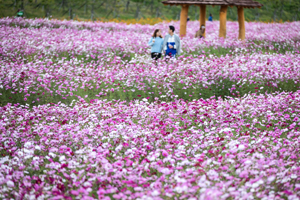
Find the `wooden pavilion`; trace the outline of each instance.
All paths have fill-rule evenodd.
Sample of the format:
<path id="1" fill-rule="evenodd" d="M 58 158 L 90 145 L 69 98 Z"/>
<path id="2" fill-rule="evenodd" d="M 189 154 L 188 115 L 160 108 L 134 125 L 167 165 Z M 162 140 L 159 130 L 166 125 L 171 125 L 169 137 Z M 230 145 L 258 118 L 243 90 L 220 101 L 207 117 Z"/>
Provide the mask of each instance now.
<path id="1" fill-rule="evenodd" d="M 205 25 L 206 21 L 206 5 L 210 5 L 215 6 L 215 5 L 220 6 L 220 24 L 219 37 L 227 38 L 226 37 L 226 20 L 227 10 L 228 6 L 232 7 L 236 5 L 238 13 L 239 33 L 239 39 L 244 40 L 245 38 L 245 27 L 244 8 L 249 8 L 262 7 L 263 5 L 259 3 L 252 0 L 167 0 L 162 2 L 165 5 L 179 5 L 183 8 L 181 9 L 180 22 L 180 36 L 184 36 L 186 35 L 186 31 L 188 11 L 190 5 L 195 5 L 200 7 L 200 26 Z M 204 35 L 205 37 L 205 32 Z"/>

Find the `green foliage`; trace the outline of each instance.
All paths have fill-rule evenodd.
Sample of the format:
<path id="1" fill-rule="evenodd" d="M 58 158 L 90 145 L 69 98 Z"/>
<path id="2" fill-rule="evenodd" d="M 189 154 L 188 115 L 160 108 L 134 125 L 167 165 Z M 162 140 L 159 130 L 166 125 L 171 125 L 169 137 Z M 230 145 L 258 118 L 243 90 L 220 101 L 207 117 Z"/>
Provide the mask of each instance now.
<path id="1" fill-rule="evenodd" d="M 216 98 L 237 97 L 241 97 L 247 94 L 251 94 L 255 93 L 260 94 L 287 91 L 295 92 L 300 87 L 299 83 L 295 84 L 294 81 L 290 80 L 279 82 L 277 87 L 272 86 L 273 80 L 252 84 L 248 83 L 241 85 L 234 81 L 226 79 L 214 80 L 214 83 L 205 87 L 194 85 L 194 89 L 182 89 L 184 85 L 179 83 L 174 86 L 173 94 L 177 96 L 178 99 L 190 100 L 202 98 L 206 99 L 213 96 Z M 19 103 L 25 105 L 26 103 L 31 106 L 35 106 L 44 104 L 61 102 L 63 103 L 70 104 L 74 100 L 79 100 L 75 95 L 83 97 L 87 94 L 88 98 L 84 99 L 88 102 L 92 99 L 103 99 L 114 100 L 119 99 L 122 101 L 130 101 L 136 99 L 148 98 L 149 102 L 154 101 L 154 97 L 158 97 L 162 100 L 167 101 L 173 100 L 163 92 L 159 95 L 160 91 L 156 88 L 152 88 L 145 92 L 137 90 L 132 91 L 130 87 L 125 87 L 125 90 L 130 90 L 124 94 L 123 90 L 111 92 L 106 96 L 97 97 L 94 95 L 99 94 L 102 88 L 96 89 L 79 89 L 70 96 L 64 99 L 59 95 L 45 91 L 44 93 L 32 94 L 24 102 L 24 94 L 18 93 L 13 94 L 11 90 L 0 89 L 1 96 L 0 97 L 1 106 L 5 105 L 9 103 L 15 104 Z M 54 92 L 57 88 L 54 87 L 50 89 Z M 231 91 L 231 87 L 236 89 Z M 40 98 L 38 102 L 35 99 Z"/>
<path id="2" fill-rule="evenodd" d="M 158 17 L 168 19 L 178 20 L 180 15 L 180 6 L 164 6 L 161 2 L 162 0 L 91 0 L 0 0 L 0 17 L 15 16 L 18 9 L 22 9 L 24 6 L 25 17 L 47 17 L 73 19 L 85 19 L 116 18 L 121 19 L 144 18 L 153 18 Z M 256 0 L 264 5 L 261 9 L 257 8 L 253 9 L 245 9 L 245 19 L 249 21 L 289 21 L 300 20 L 300 0 L 276 0 L 272 1 L 266 0 Z M 218 20 L 220 6 L 207 6 L 207 18 L 210 13 L 213 15 L 214 20 Z M 198 20 L 199 16 L 199 7 L 195 6 L 189 6 L 189 15 L 191 20 Z M 228 20 L 237 21 L 237 11 L 236 7 L 229 7 L 227 16 Z"/>

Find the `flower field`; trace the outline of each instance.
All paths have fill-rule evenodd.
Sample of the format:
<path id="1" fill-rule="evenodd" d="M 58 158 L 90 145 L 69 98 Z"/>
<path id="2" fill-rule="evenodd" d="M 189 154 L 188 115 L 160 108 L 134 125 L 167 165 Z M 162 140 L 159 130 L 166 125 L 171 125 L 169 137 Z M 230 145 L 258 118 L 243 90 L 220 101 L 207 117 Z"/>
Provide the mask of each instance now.
<path id="1" fill-rule="evenodd" d="M 300 191 L 300 21 L 280 24 L 246 23 L 246 42 L 238 41 L 238 22 L 227 22 L 227 40 L 218 38 L 218 22 L 207 23 L 207 38 L 203 40 L 192 38 L 198 27 L 198 22 L 188 22 L 187 37 L 182 38 L 183 53 L 177 60 L 153 62 L 149 57 L 150 51 L 147 43 L 154 29 L 160 28 L 164 35 L 172 23 L 178 33 L 180 22 L 165 22 L 154 25 L 127 24 L 110 22 L 85 22 L 38 19 L 23 19 L 1 18 L 0 23 L 0 199 L 299 199 Z"/>

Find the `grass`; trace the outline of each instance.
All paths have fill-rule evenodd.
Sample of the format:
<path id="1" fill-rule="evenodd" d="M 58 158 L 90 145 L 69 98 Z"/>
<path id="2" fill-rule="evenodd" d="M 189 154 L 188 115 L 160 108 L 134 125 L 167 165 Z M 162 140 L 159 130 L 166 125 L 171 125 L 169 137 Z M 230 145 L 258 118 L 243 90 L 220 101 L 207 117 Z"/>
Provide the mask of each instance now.
<path id="1" fill-rule="evenodd" d="M 0 106 L 4 106 L 8 103 L 25 105 L 36 106 L 51 103 L 55 104 L 59 102 L 69 104 L 74 100 L 78 100 L 78 96 L 83 98 L 86 94 L 89 96 L 85 99 L 88 103 L 93 99 L 101 99 L 114 100 L 129 101 L 138 99 L 140 100 L 147 98 L 149 102 L 153 102 L 157 96 L 161 101 L 172 101 L 173 99 L 165 91 L 150 87 L 150 89 L 145 91 L 140 91 L 133 87 L 124 87 L 127 92 L 123 92 L 123 88 L 119 91 L 109 92 L 105 95 L 99 97 L 94 96 L 101 92 L 101 89 L 109 89 L 113 86 L 106 87 L 102 86 L 96 90 L 95 84 L 93 89 L 84 89 L 78 88 L 77 91 L 73 91 L 73 96 L 63 97 L 54 92 L 52 93 L 42 89 L 38 93 L 32 94 L 29 89 L 30 96 L 27 97 L 27 101 L 24 100 L 24 93 L 15 93 L 13 94 L 11 89 L 6 90 L 4 89 L 0 89 L 1 96 L 0 97 Z M 254 93 L 259 94 L 272 93 L 285 91 L 292 92 L 298 91 L 300 87 L 300 83 L 295 84 L 294 81 L 290 80 L 279 82 L 277 87 L 270 86 L 273 81 L 272 80 L 257 84 L 250 84 L 238 85 L 238 83 L 227 79 L 214 80 L 215 83 L 206 87 L 200 87 L 197 85 L 193 85 L 196 89 L 181 89 L 186 85 L 177 83 L 173 87 L 173 95 L 177 96 L 177 99 L 182 99 L 190 101 L 194 99 L 204 98 L 205 99 L 210 98 L 214 96 L 216 99 L 220 97 L 224 99 L 228 97 L 241 97 L 245 95 Z M 54 87 L 50 90 L 55 91 L 59 88 Z M 237 88 L 232 91 L 229 90 L 233 87 Z M 39 101 L 35 100 L 39 97 Z"/>
<path id="2" fill-rule="evenodd" d="M 241 49 L 237 52 L 235 52 L 236 48 L 237 47 L 231 47 L 227 48 L 221 47 L 212 47 L 214 46 L 204 47 L 200 48 L 195 51 L 188 52 L 190 53 L 188 54 L 195 55 L 200 55 L 198 54 L 209 56 L 209 55 L 213 55 L 218 57 L 227 56 L 232 56 L 242 54 L 251 54 L 255 53 L 266 54 L 278 54 L 295 53 L 293 54 L 300 52 L 300 47 L 295 49 L 292 45 L 284 43 L 285 42 L 279 43 L 273 42 L 249 41 L 249 45 L 242 50 Z M 260 45 L 260 48 L 256 47 Z M 186 55 L 187 57 L 190 55 Z"/>

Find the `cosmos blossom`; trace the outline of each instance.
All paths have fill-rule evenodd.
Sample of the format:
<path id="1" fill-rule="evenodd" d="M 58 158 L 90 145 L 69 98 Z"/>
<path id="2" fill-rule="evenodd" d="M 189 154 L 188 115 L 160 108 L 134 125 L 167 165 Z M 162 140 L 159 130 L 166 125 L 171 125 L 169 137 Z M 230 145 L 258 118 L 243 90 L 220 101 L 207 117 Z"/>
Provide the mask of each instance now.
<path id="1" fill-rule="evenodd" d="M 0 23 L 0 98 L 12 100 L 16 96 L 21 101 L 25 100 L 24 105 L 10 103 L 0 106 L 0 199 L 7 199 L 199 199 L 297 199 L 300 195 L 299 137 L 300 133 L 300 91 L 298 87 L 300 75 L 299 38 L 299 22 L 294 22 L 279 24 L 247 23 L 246 42 L 237 41 L 237 22 L 228 22 L 228 38 L 222 41 L 217 38 L 218 22 L 207 23 L 207 39 L 202 41 L 192 38 L 199 22 L 190 22 L 186 37 L 182 39 L 184 54 L 175 61 L 153 63 L 149 58 L 149 48 L 140 41 L 147 40 L 156 27 L 166 31 L 170 22 L 153 25 L 129 25 L 113 23 L 99 23 L 37 19 L 23 19 L 1 18 Z M 223 99 L 215 97 L 184 100 L 174 92 L 180 91 L 180 95 L 193 96 L 197 90 L 210 89 L 212 84 L 219 84 L 217 89 L 235 93 L 246 87 L 253 87 L 254 92 L 238 98 L 228 97 Z M 232 55 L 217 56 L 204 49 L 223 48 L 231 51 Z M 113 95 L 120 97 L 126 95 L 132 99 L 127 101 L 104 99 Z M 266 88 L 277 88 L 276 92 L 258 94 Z M 294 86 L 290 91 L 278 92 L 285 85 Z M 60 101 L 41 104 L 42 100 L 56 98 Z M 75 98 L 68 104 L 58 102 L 71 97 Z M 279 53 L 280 48 L 288 48 L 284 54 Z M 233 84 L 228 87 L 223 83 L 230 80 Z M 178 31 L 179 22 L 172 22 Z M 262 53 L 267 49 L 274 53 Z M 109 33 L 111 40 L 105 40 Z M 277 32 L 273 30 L 290 30 Z"/>
<path id="2" fill-rule="evenodd" d="M 9 194 L 17 197 L 21 194 L 25 194 L 25 198 L 32 196 L 47 198 L 57 195 L 68 197 L 80 194 L 84 197 L 90 196 L 93 190 L 98 197 L 109 195 L 125 198 L 162 197 L 184 195 L 188 198 L 196 198 L 205 199 L 214 195 L 211 191 L 219 191 L 218 197 L 223 198 L 231 197 L 237 199 L 243 198 L 246 194 L 250 197 L 275 198 L 274 192 L 280 183 L 278 194 L 291 198 L 299 196 L 299 190 L 294 190 L 299 181 L 299 119 L 300 95 L 299 91 L 295 93 L 283 93 L 276 95 L 252 95 L 238 99 L 219 100 L 211 99 L 187 102 L 180 100 L 167 103 L 140 101 L 115 103 L 97 100 L 89 103 L 76 103 L 72 108 L 62 104 L 53 106 L 49 104 L 31 108 L 20 106 L 16 107 L 10 104 L 0 108 L 1 120 L 1 147 L 2 157 L 0 161 L 1 186 L 0 190 L 3 198 Z M 30 175 L 31 170 L 39 174 Z"/>

